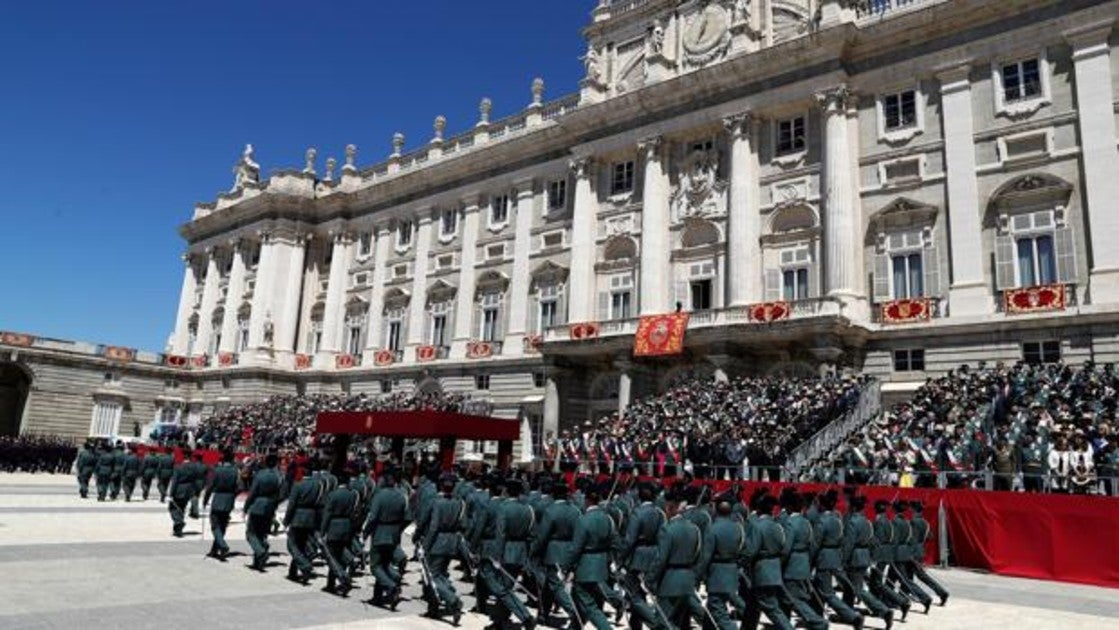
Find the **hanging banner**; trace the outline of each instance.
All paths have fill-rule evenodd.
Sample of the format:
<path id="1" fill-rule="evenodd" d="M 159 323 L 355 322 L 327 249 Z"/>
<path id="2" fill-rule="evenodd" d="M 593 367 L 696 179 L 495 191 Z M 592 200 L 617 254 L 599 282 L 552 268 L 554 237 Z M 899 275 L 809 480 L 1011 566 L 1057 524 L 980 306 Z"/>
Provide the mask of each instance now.
<path id="1" fill-rule="evenodd" d="M 689 319 L 689 313 L 675 313 L 641 317 L 634 341 L 634 356 L 661 356 L 676 355 L 683 352 L 685 334 Z"/>

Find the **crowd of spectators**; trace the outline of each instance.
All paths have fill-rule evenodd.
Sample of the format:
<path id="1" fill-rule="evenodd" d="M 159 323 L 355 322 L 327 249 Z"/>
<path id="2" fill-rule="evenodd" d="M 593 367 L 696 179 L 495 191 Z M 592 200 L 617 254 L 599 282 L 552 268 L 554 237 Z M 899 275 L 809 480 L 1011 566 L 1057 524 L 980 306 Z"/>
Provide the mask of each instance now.
<path id="1" fill-rule="evenodd" d="M 263 451 L 271 449 L 306 449 L 313 446 L 316 419 L 319 412 L 330 411 L 413 411 L 428 410 L 458 412 L 467 412 L 473 401 L 465 395 L 449 393 L 397 393 L 373 397 L 362 393 L 354 395 L 331 394 L 293 395 L 277 395 L 260 402 L 230 407 L 203 420 L 197 428 L 194 436 L 195 442 L 200 447 L 223 448 L 245 451 Z"/>
<path id="2" fill-rule="evenodd" d="M 73 441 L 58 436 L 38 435 L 23 435 L 15 437 L 0 437 L 0 469 L 4 472 L 53 473 L 68 473 L 76 457 L 77 449 Z"/>
<path id="3" fill-rule="evenodd" d="M 661 394 L 632 402 L 625 410 L 585 424 L 580 431 L 566 431 L 548 444 L 547 460 L 557 459 L 561 469 L 569 471 L 617 468 L 665 477 L 686 472 L 698 478 L 741 478 L 748 467 L 765 467 L 776 477 L 791 450 L 857 405 L 865 380 L 859 377 L 798 378 L 796 377 L 737 377 L 729 380 L 690 379 Z"/>
<path id="4" fill-rule="evenodd" d="M 1114 477 L 1119 476 L 1119 439 L 1115 427 L 1119 375 L 1111 364 L 1099 365 L 1088 363 L 1078 367 L 1062 364 L 1035 365 L 1020 363 L 1012 365 L 961 367 L 941 377 L 929 379 L 908 401 L 896 405 L 854 435 L 837 451 L 818 463 L 843 469 L 847 481 L 927 486 L 943 483 L 951 487 L 969 485 L 1005 490 L 1115 493 Z"/>

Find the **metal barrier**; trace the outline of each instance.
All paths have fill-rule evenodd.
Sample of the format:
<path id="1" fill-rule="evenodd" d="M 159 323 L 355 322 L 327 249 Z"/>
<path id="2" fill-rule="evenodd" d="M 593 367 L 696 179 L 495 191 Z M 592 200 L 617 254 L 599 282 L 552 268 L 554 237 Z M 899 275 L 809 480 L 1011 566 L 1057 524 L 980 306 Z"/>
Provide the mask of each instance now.
<path id="1" fill-rule="evenodd" d="M 873 381 L 862 388 L 858 402 L 855 407 L 839 418 L 831 422 L 790 452 L 786 459 L 786 466 L 791 469 L 798 470 L 808 463 L 817 459 L 823 454 L 831 451 L 846 439 L 850 434 L 864 426 L 878 415 L 881 409 L 881 384 L 877 381 Z"/>

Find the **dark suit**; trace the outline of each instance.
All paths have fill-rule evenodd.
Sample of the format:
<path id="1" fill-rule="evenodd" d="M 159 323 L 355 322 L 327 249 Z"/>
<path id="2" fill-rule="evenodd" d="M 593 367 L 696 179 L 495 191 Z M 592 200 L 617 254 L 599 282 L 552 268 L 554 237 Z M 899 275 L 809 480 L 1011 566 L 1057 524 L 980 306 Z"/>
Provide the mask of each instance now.
<path id="1" fill-rule="evenodd" d="M 237 469 L 233 464 L 222 462 L 214 469 L 214 473 L 207 486 L 203 500 L 203 506 L 210 506 L 210 522 L 214 540 L 210 553 L 223 555 L 229 552 L 229 547 L 225 540 L 225 533 L 230 520 L 230 515 L 234 508 L 236 497 L 239 487 L 239 474 Z"/>

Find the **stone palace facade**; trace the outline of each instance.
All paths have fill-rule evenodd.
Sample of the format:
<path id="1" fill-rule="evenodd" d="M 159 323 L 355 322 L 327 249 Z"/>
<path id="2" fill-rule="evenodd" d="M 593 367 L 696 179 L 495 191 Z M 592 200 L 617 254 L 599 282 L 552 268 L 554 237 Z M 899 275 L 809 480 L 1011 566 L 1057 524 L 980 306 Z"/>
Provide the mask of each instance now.
<path id="1" fill-rule="evenodd" d="M 538 79 L 525 111 L 493 121 L 487 99 L 469 130 L 452 136 L 443 117 L 436 118 L 432 136 L 407 150 L 404 136 L 395 135 L 387 161 L 360 166 L 356 146 L 347 146 L 341 164 L 308 150 L 303 168 L 262 176 L 247 146 L 232 190 L 199 207 L 180 231 L 188 243 L 180 301 L 169 349 L 150 364 L 111 362 L 124 385 L 100 384 L 68 429 L 93 432 L 103 389 L 150 381 L 153 385 L 132 396 L 140 419 L 193 420 L 217 407 L 280 392 L 386 392 L 412 388 L 465 391 L 492 403 L 495 415 L 523 418 L 535 436 L 609 412 L 691 374 L 867 372 L 902 390 L 964 362 L 1119 360 L 1119 248 L 1107 243 L 1119 231 L 1118 0 L 601 0 L 586 27 L 585 77 L 577 94 L 548 102 Z M 639 318 L 679 310 L 691 313 L 682 356 L 637 360 L 632 353 Z M 33 344 L 17 352 L 33 379 L 23 428 L 47 422 L 52 410 L 37 407 L 37 360 L 52 353 Z"/>

